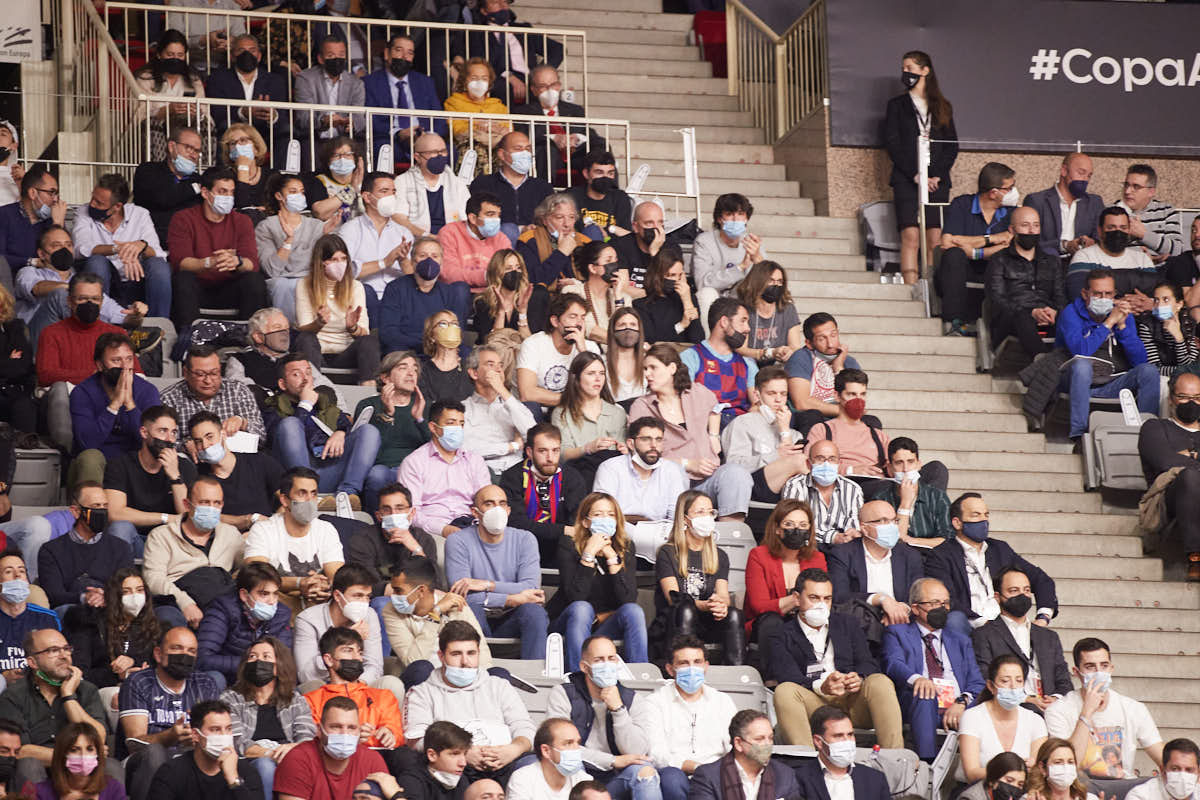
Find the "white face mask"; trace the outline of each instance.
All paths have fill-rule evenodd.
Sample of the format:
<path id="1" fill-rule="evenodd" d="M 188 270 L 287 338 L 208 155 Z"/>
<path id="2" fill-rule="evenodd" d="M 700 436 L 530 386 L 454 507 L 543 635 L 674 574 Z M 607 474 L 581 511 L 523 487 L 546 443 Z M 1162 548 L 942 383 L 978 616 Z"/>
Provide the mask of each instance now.
<path id="1" fill-rule="evenodd" d="M 708 538 L 712 536 L 716 529 L 716 520 L 714 516 L 708 515 L 689 518 L 692 533 L 697 536 L 703 538 Z"/>
<path id="2" fill-rule="evenodd" d="M 206 742 L 204 749 L 205 753 L 214 758 L 219 758 L 224 750 L 233 746 L 233 738 L 232 734 L 210 734 L 205 737 Z"/>
<path id="3" fill-rule="evenodd" d="M 371 609 L 368 601 L 353 601 L 342 604 L 342 613 L 353 623 L 357 623 L 366 618 Z"/>
<path id="4" fill-rule="evenodd" d="M 486 80 L 475 80 L 467 82 L 467 91 L 470 96 L 477 99 L 484 97 L 488 91 L 489 85 Z"/>
<path id="5" fill-rule="evenodd" d="M 821 603 L 810 607 L 803 614 L 805 622 L 815 628 L 823 627 L 829 621 L 829 609 L 825 604 Z"/>
<path id="6" fill-rule="evenodd" d="M 1016 207 L 1019 203 L 1019 193 L 1015 185 L 1006 192 L 1001 201 L 1002 206 L 1009 207 Z"/>
<path id="7" fill-rule="evenodd" d="M 500 506 L 493 506 L 484 513 L 482 519 L 482 524 L 485 529 L 492 533 L 499 533 L 503 531 L 507 525 L 509 513 L 506 509 Z"/>
<path id="8" fill-rule="evenodd" d="M 538 96 L 539 101 L 544 108 L 555 108 L 559 102 L 560 96 L 559 90 L 553 89 L 548 89 Z"/>
<path id="9" fill-rule="evenodd" d="M 377 212 L 384 217 L 389 217 L 396 213 L 397 199 L 395 195 L 387 195 L 378 198 L 376 206 Z"/>
<path id="10" fill-rule="evenodd" d="M 453 773 L 430 769 L 430 773 L 440 785 L 447 789 L 454 789 L 461 780 L 461 773 Z"/>
<path id="11" fill-rule="evenodd" d="M 1167 771 L 1165 775 L 1164 783 L 1167 794 L 1175 800 L 1185 800 L 1191 796 L 1197 787 L 1197 774 L 1180 771 Z"/>
<path id="12" fill-rule="evenodd" d="M 1077 778 L 1077 770 L 1075 764 L 1067 764 L 1052 764 L 1047 767 L 1047 778 L 1051 785 L 1060 789 L 1064 789 L 1070 786 Z"/>
<path id="13" fill-rule="evenodd" d="M 146 596 L 143 592 L 134 594 L 124 595 L 121 598 L 122 608 L 131 616 L 136 616 L 142 612 L 146 602 Z"/>

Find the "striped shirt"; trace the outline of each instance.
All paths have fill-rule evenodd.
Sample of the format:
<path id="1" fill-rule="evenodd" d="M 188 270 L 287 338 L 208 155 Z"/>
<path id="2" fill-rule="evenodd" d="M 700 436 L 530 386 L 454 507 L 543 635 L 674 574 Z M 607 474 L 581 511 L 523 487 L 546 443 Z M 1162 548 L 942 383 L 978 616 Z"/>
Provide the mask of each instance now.
<path id="1" fill-rule="evenodd" d="M 197 399 L 185 381 L 181 380 L 162 392 L 162 403 L 174 408 L 179 416 L 179 435 L 181 444 L 188 435 L 188 424 L 192 417 L 201 410 L 211 411 L 223 421 L 237 415 L 246 421 L 246 430 L 251 434 L 259 436 L 261 440 L 265 439 L 265 430 L 260 410 L 253 394 L 244 383 L 234 380 L 222 379 L 220 389 L 212 399 L 206 402 Z"/>
<path id="2" fill-rule="evenodd" d="M 1172 256 L 1182 252 L 1182 237 L 1180 216 L 1171 205 L 1152 198 L 1145 208 L 1135 214 L 1123 201 L 1117 204 L 1133 216 L 1135 215 L 1146 227 L 1145 235 L 1139 240 L 1134 240 L 1133 244 L 1142 244 L 1150 253 L 1165 256 Z"/>
<path id="3" fill-rule="evenodd" d="M 851 529 L 859 529 L 858 513 L 863 503 L 862 489 L 852 480 L 840 475 L 834 484 L 830 503 L 826 505 L 819 492 L 818 488 L 811 480 L 810 474 L 800 474 L 789 479 L 784 486 L 780 496 L 785 499 L 797 499 L 808 503 L 813 513 L 817 539 L 820 544 L 830 544 L 836 534 Z"/>

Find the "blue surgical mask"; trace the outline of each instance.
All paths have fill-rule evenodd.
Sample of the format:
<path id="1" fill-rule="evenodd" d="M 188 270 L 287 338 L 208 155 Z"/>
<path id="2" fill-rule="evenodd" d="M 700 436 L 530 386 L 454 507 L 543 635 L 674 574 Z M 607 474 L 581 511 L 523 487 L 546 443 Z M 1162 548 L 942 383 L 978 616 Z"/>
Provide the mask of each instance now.
<path id="1" fill-rule="evenodd" d="M 1014 688 L 1002 687 L 996 689 L 995 696 L 997 701 L 1001 707 L 1007 710 L 1013 709 L 1017 707 L 1026 700 L 1027 694 L 1024 688 Z"/>
<path id="2" fill-rule="evenodd" d="M 447 450 L 456 451 L 462 446 L 464 435 L 464 428 L 461 426 L 443 426 L 442 433 L 439 437 L 439 443 Z"/>
<path id="3" fill-rule="evenodd" d="M 415 604 L 410 601 L 407 595 L 392 595 L 390 599 L 394 609 L 398 614 L 407 615 L 415 614 Z"/>
<path id="4" fill-rule="evenodd" d="M 1165 321 L 1172 318 L 1174 315 L 1174 311 L 1168 306 L 1165 305 L 1161 306 L 1155 306 L 1153 310 L 1154 316 L 1161 321 Z"/>
<path id="5" fill-rule="evenodd" d="M 739 239 L 745 234 L 747 227 L 747 222 L 742 220 L 727 220 L 723 222 L 721 227 L 724 234 L 730 238 L 735 239 Z"/>
<path id="6" fill-rule="evenodd" d="M 1088 304 L 1088 309 L 1093 315 L 1100 316 L 1106 316 L 1113 310 L 1114 304 L 1114 300 L 1110 298 L 1092 297 Z"/>
<path id="7" fill-rule="evenodd" d="M 330 172 L 333 174 L 343 176 L 351 174 L 354 170 L 355 166 L 355 162 L 351 157 L 342 157 L 333 159 L 330 163 Z"/>
<path id="8" fill-rule="evenodd" d="M 555 766 L 560 773 L 565 776 L 570 776 L 580 771 L 583 766 L 583 752 L 582 748 L 566 750 L 555 748 L 559 754 L 559 761 L 555 763 Z"/>
<path id="9" fill-rule="evenodd" d="M 486 239 L 494 236 L 500 231 L 501 220 L 497 217 L 489 217 L 487 218 L 482 218 L 479 226 L 481 238 Z"/>
<path id="10" fill-rule="evenodd" d="M 253 145 L 251 144 L 236 144 L 231 150 L 231 159 L 236 160 L 240 158 L 248 158 L 253 159 L 255 155 Z"/>
<path id="11" fill-rule="evenodd" d="M 395 529 L 404 530 L 409 530 L 411 523 L 409 517 L 405 514 L 390 514 L 384 516 L 381 521 L 381 528 L 386 531 Z"/>
<path id="12" fill-rule="evenodd" d="M 703 668 L 698 666 L 687 666 L 676 669 L 675 680 L 677 686 L 686 693 L 691 694 L 696 692 L 702 687 L 705 681 L 705 672 Z"/>
<path id="13" fill-rule="evenodd" d="M 831 462 L 816 464 L 812 466 L 811 473 L 814 480 L 819 486 L 828 486 L 833 484 L 836 480 L 838 476 L 838 465 Z"/>
<path id="14" fill-rule="evenodd" d="M 528 151 L 519 151 L 512 154 L 511 163 L 511 168 L 516 172 L 522 175 L 528 175 L 532 168 L 532 154 Z"/>
<path id="15" fill-rule="evenodd" d="M 251 613 L 254 618 L 260 621 L 267 621 L 273 619 L 277 611 L 278 604 L 267 603 L 260 601 L 256 601 L 251 609 Z"/>
<path id="16" fill-rule="evenodd" d="M 175 170 L 180 176 L 191 176 L 196 170 L 197 166 L 196 162 L 181 155 L 175 155 L 173 162 Z"/>
<path id="17" fill-rule="evenodd" d="M 223 216 L 232 212 L 234 207 L 234 197 L 231 195 L 224 195 L 220 196 L 213 196 L 212 205 L 214 212 Z"/>
<path id="18" fill-rule="evenodd" d="M 211 506 L 196 506 L 191 513 L 191 519 L 194 525 L 201 530 L 206 531 L 210 531 L 214 529 L 220 521 L 221 509 Z"/>
<path id="19" fill-rule="evenodd" d="M 10 603 L 17 604 L 24 602 L 28 599 L 30 592 L 30 585 L 26 580 L 18 579 L 3 581 L 0 585 L 0 598 Z"/>
<path id="20" fill-rule="evenodd" d="M 617 685 L 619 678 L 620 665 L 618 663 L 609 661 L 600 661 L 591 663 L 591 679 L 599 688 L 608 688 Z"/>
<path id="21" fill-rule="evenodd" d="M 226 456 L 226 450 L 224 446 L 218 442 L 204 449 L 200 454 L 200 459 L 205 462 L 211 464 L 215 464 L 221 461 Z"/>
<path id="22" fill-rule="evenodd" d="M 900 534 L 898 525 L 895 522 L 875 525 L 875 540 L 877 544 L 890 550 L 898 543 Z"/>
<path id="23" fill-rule="evenodd" d="M 36 214 L 40 221 L 48 219 L 52 216 L 52 210 L 50 206 L 42 203 L 35 211 Z"/>
<path id="24" fill-rule="evenodd" d="M 350 758 L 358 750 L 359 739 L 358 735 L 349 733 L 343 734 L 326 733 L 327 740 L 324 749 L 329 756 L 338 760 L 344 760 Z"/>
<path id="25" fill-rule="evenodd" d="M 460 667 L 444 666 L 446 681 L 454 686 L 461 688 L 468 686 L 475 682 L 478 672 L 477 668 Z"/>
<path id="26" fill-rule="evenodd" d="M 616 522 L 615 518 L 609 517 L 598 517 L 590 519 L 590 529 L 591 533 L 605 537 L 610 538 L 615 535 L 616 529 Z"/>
<path id="27" fill-rule="evenodd" d="M 307 207 L 307 200 L 305 194 L 301 193 L 294 193 L 285 196 L 285 205 L 288 210 L 297 213 L 303 212 Z"/>

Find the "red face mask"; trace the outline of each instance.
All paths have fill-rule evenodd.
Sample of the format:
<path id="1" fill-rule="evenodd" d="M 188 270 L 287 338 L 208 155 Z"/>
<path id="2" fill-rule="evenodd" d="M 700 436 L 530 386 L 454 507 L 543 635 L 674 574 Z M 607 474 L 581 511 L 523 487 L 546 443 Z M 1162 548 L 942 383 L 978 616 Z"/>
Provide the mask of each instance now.
<path id="1" fill-rule="evenodd" d="M 856 421 L 860 419 L 865 414 L 866 403 L 865 399 L 859 398 L 854 398 L 845 402 L 843 407 L 847 416 Z"/>

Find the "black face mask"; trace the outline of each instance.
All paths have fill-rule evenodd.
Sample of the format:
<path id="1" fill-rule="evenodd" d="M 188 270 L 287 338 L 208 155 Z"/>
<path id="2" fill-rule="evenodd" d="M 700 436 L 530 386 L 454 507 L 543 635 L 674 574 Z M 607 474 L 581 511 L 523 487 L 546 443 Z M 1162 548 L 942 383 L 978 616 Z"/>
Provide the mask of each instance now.
<path id="1" fill-rule="evenodd" d="M 810 537 L 810 530 L 791 529 L 783 532 L 781 536 L 781 542 L 784 547 L 793 550 L 799 550 L 808 545 Z"/>
<path id="2" fill-rule="evenodd" d="M 356 681 L 364 672 L 364 663 L 362 659 L 340 659 L 337 664 L 334 671 L 338 676 L 347 681 L 352 682 Z"/>
<path id="3" fill-rule="evenodd" d="M 1200 420 L 1200 403 L 1192 401 L 1176 403 L 1175 412 L 1177 419 L 1185 424 L 1193 424 Z"/>
<path id="4" fill-rule="evenodd" d="M 181 75 L 186 75 L 188 72 L 187 62 L 182 59 L 161 59 L 159 62 L 161 72 L 166 74 Z"/>
<path id="5" fill-rule="evenodd" d="M 946 625 L 949 611 L 943 606 L 931 610 L 927 615 L 926 623 L 931 629 L 940 630 Z"/>
<path id="6" fill-rule="evenodd" d="M 334 78 L 346 71 L 346 58 L 327 58 L 323 63 L 323 69 L 329 77 Z"/>
<path id="7" fill-rule="evenodd" d="M 654 241 L 657 231 L 655 228 L 647 228 L 642 230 L 640 235 L 643 243 L 648 246 Z"/>
<path id="8" fill-rule="evenodd" d="M 1014 617 L 1020 618 L 1025 616 L 1031 608 L 1033 603 L 1033 598 L 1028 595 L 1020 594 L 1005 599 L 999 604 L 1004 612 Z"/>
<path id="9" fill-rule="evenodd" d="M 991 791 L 992 800 L 1018 800 L 1024 793 L 1022 787 L 1016 786 L 1006 783 L 998 782 Z"/>
<path id="10" fill-rule="evenodd" d="M 511 270 L 503 275 L 501 279 L 501 285 L 505 290 L 512 291 L 516 289 L 519 284 L 522 276 L 518 270 Z"/>
<path id="11" fill-rule="evenodd" d="M 86 325 L 90 325 L 94 323 L 99 319 L 100 305 L 92 302 L 81 302 L 76 305 L 74 316 L 82 323 Z"/>
<path id="12" fill-rule="evenodd" d="M 260 688 L 271 682 L 275 677 L 275 664 L 272 662 L 261 660 L 251 662 L 247 662 L 243 671 L 243 675 L 246 681 L 252 685 Z"/>
<path id="13" fill-rule="evenodd" d="M 744 345 L 747 337 L 747 334 L 743 332 L 732 332 L 724 335 L 724 341 L 731 349 L 736 350 Z"/>
<path id="14" fill-rule="evenodd" d="M 783 295 L 784 289 L 782 285 L 770 285 L 763 290 L 761 295 L 763 300 L 768 303 L 774 304 L 779 302 Z"/>
<path id="15" fill-rule="evenodd" d="M 667 296 L 674 296 L 676 291 L 676 281 L 672 279 L 665 279 L 662 281 L 663 293 Z"/>
<path id="16" fill-rule="evenodd" d="M 162 666 L 163 670 L 167 675 L 176 680 L 183 680 L 189 677 L 193 673 L 196 662 L 196 656 L 182 653 L 172 653 L 167 656 L 167 663 Z"/>
<path id="17" fill-rule="evenodd" d="M 110 367 L 101 371 L 102 380 L 111 387 L 115 387 L 122 376 L 123 370 L 121 367 Z"/>
<path id="18" fill-rule="evenodd" d="M 97 222 L 102 223 L 108 219 L 112 212 L 112 208 L 106 209 L 98 209 L 89 205 L 87 208 L 88 215 Z"/>
<path id="19" fill-rule="evenodd" d="M 501 25 L 506 25 L 513 20 L 513 15 L 511 10 L 507 9 L 502 9 L 492 13 L 484 15 L 486 20 L 494 24 Z"/>
<path id="20" fill-rule="evenodd" d="M 641 331 L 629 329 L 614 331 L 613 337 L 619 347 L 626 348 L 631 348 L 636 345 Z"/>
<path id="21" fill-rule="evenodd" d="M 615 179 L 610 177 L 604 176 L 590 181 L 590 187 L 594 192 L 602 194 L 607 194 L 613 191 L 618 187 Z"/>
<path id="22" fill-rule="evenodd" d="M 606 282 L 614 282 L 616 279 L 616 273 L 624 267 L 618 262 L 611 262 L 608 264 L 604 265 L 604 270 L 603 277 Z"/>
<path id="23" fill-rule="evenodd" d="M 69 248 L 63 247 L 52 252 L 49 258 L 49 262 L 56 270 L 65 271 L 72 269 L 74 265 L 74 256 Z"/>
<path id="24" fill-rule="evenodd" d="M 108 513 L 107 509 L 99 508 L 82 508 L 81 517 L 90 530 L 94 533 L 102 532 L 106 528 L 108 521 Z"/>
<path id="25" fill-rule="evenodd" d="M 255 55 L 249 51 L 243 51 L 235 57 L 235 65 L 238 71 L 245 73 L 249 73 L 254 71 L 258 68 L 259 60 Z"/>
<path id="26" fill-rule="evenodd" d="M 153 458 L 157 458 L 165 450 L 174 446 L 174 443 L 156 438 L 152 437 L 146 440 L 146 446 Z"/>
<path id="27" fill-rule="evenodd" d="M 906 89 L 910 89 L 914 88 L 922 76 L 918 74 L 905 71 L 902 71 L 901 76 L 901 80 Z"/>
<path id="28" fill-rule="evenodd" d="M 389 62 L 389 71 L 398 79 L 403 79 L 413 67 L 413 62 L 406 59 L 394 58 Z"/>
<path id="29" fill-rule="evenodd" d="M 7 784 L 11 779 L 15 770 L 15 766 L 17 760 L 15 756 L 0 756 L 0 782 Z"/>
<path id="30" fill-rule="evenodd" d="M 0 147 L 0 163 L 6 162 L 11 153 L 10 149 L 2 147 Z"/>
<path id="31" fill-rule="evenodd" d="M 1126 232 L 1117 230 L 1103 232 L 1102 239 L 1104 249 L 1113 253 L 1122 253 L 1129 243 L 1129 237 Z"/>
<path id="32" fill-rule="evenodd" d="M 1019 233 L 1015 235 L 1015 240 L 1019 248 L 1028 250 L 1033 249 L 1037 246 L 1039 239 L 1039 234 L 1033 233 Z"/>

